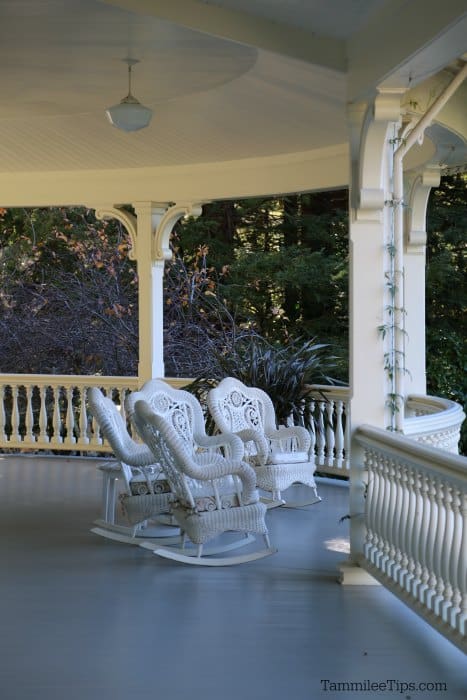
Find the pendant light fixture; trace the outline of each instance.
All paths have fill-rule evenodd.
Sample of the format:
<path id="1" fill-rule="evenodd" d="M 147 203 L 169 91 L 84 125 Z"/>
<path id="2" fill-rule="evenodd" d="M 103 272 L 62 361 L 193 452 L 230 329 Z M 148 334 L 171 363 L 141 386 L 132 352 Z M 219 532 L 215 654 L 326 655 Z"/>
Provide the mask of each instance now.
<path id="1" fill-rule="evenodd" d="M 142 105 L 131 93 L 131 79 L 132 67 L 140 61 L 136 59 L 126 58 L 122 61 L 128 65 L 128 94 L 117 104 L 106 109 L 106 115 L 111 124 L 117 128 L 126 132 L 136 131 L 144 128 L 149 125 L 152 115 L 152 110 Z"/>

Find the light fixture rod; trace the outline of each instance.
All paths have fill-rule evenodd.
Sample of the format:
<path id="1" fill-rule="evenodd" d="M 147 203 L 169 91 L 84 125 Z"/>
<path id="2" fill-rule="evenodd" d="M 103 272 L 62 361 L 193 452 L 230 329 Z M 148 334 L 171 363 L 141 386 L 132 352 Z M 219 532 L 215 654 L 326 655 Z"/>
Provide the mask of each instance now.
<path id="1" fill-rule="evenodd" d="M 124 59 L 123 60 L 122 58 L 123 62 L 127 63 L 128 67 L 128 97 L 132 97 L 131 89 L 132 69 L 133 65 L 134 65 L 140 62 L 138 59 L 133 59 L 128 57 Z"/>

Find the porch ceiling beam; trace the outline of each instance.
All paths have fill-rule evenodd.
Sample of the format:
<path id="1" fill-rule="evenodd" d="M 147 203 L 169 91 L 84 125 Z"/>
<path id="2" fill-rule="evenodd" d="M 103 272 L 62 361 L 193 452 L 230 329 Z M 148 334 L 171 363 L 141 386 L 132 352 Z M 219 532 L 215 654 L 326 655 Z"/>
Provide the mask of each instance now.
<path id="1" fill-rule="evenodd" d="M 348 95 L 350 101 L 365 99 L 375 87 L 414 87 L 418 83 L 460 57 L 467 50 L 467 16 L 465 0 L 410 0 L 393 0 L 382 8 L 363 29 L 350 38 L 347 44 L 348 68 L 349 72 Z"/>
<path id="2" fill-rule="evenodd" d="M 333 38 L 319 37 L 312 33 L 261 18 L 239 11 L 204 3 L 196 0 L 115 0 L 103 0 L 107 3 L 133 13 L 156 17 L 207 34 L 286 56 L 342 72 L 346 70 L 345 42 Z"/>

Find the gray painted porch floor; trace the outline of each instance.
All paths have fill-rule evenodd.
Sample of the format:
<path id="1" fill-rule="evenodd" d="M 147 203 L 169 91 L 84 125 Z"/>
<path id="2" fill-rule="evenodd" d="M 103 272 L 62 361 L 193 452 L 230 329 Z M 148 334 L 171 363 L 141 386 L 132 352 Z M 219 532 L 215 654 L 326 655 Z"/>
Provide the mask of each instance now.
<path id="1" fill-rule="evenodd" d="M 466 657 L 380 586 L 341 586 L 336 582 L 337 566 L 344 558 L 348 524 L 338 519 L 347 513 L 348 488 L 325 480 L 319 486 L 324 502 L 302 510 L 276 509 L 268 512 L 271 539 L 280 551 L 272 557 L 235 567 L 213 568 L 190 567 L 158 558 L 143 549 L 108 541 L 89 533 L 90 521 L 99 516 L 100 478 L 94 464 L 74 458 L 0 457 L 0 523 L 1 575 L 0 700 L 142 700 L 192 698 L 229 700 L 261 698 L 305 700 L 316 698 L 443 698 L 457 700 L 467 697 Z M 334 683 L 396 680 L 402 682 L 446 682 L 447 692 L 401 692 L 401 686 L 390 691 L 326 692 L 321 681 L 326 679 Z"/>

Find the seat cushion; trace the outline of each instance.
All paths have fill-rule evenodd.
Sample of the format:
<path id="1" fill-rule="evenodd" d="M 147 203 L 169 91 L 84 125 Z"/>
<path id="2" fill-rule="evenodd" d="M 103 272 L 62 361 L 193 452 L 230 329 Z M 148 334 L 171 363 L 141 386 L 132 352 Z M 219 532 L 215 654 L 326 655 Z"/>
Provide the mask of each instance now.
<path id="1" fill-rule="evenodd" d="M 287 452 L 274 451 L 269 454 L 268 463 L 277 464 L 284 464 L 308 462 L 310 459 L 308 453 L 303 451 Z"/>

